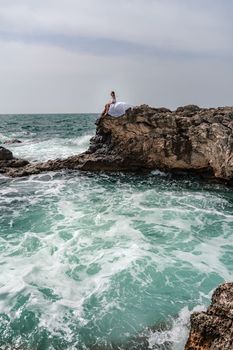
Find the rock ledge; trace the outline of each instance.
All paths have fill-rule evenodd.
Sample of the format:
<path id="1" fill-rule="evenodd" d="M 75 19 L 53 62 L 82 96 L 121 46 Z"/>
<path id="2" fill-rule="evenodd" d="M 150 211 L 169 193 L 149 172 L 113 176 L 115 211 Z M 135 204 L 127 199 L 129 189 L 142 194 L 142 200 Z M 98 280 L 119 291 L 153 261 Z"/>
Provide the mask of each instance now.
<path id="1" fill-rule="evenodd" d="M 193 313 L 191 317 L 191 329 L 188 340 L 185 347 L 185 350 L 233 350 L 233 283 L 225 283 L 218 287 L 213 294 L 211 304 L 206 312 L 197 313 Z"/>

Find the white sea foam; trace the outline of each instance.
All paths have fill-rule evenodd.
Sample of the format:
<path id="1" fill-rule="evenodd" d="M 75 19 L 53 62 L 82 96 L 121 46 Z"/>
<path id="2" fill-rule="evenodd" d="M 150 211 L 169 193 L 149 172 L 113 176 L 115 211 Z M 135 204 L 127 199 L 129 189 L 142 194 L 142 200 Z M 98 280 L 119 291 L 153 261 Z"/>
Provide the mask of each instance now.
<path id="1" fill-rule="evenodd" d="M 150 174 L 157 176 L 165 177 L 169 176 L 169 174 L 161 171 L 159 170 L 154 170 L 150 172 L 152 173 Z"/>
<path id="2" fill-rule="evenodd" d="M 221 200 L 216 194 L 193 193 L 186 190 L 170 190 L 156 184 L 135 185 L 136 180 L 131 182 L 119 177 L 117 181 L 112 176 L 74 176 L 63 173 L 48 173 L 10 181 L 10 186 L 0 187 L 1 208 L 12 212 L 4 215 L 12 221 L 3 220 L 1 228 L 3 233 L 0 242 L 0 264 L 2 261 L 0 279 L 0 296 L 8 295 L 4 298 L 0 298 L 0 311 L 11 316 L 11 320 L 18 319 L 24 308 L 33 311 L 39 318 L 39 327 L 56 336 L 62 335 L 71 346 L 83 339 L 77 339 L 80 330 L 87 330 L 97 338 L 102 336 L 107 341 L 121 341 L 126 333 L 130 336 L 140 331 L 148 325 L 180 312 L 179 317 L 173 320 L 173 327 L 169 330 L 150 333 L 150 347 L 169 341 L 174 342 L 174 350 L 180 350 L 187 336 L 189 313 L 187 304 L 202 304 L 208 302 L 214 285 L 223 279 L 230 279 L 232 272 L 222 259 L 231 235 L 231 214 L 220 207 L 228 204 L 226 199 Z M 17 310 L 15 306 L 19 295 L 29 295 L 28 301 Z M 211 222 L 218 222 L 220 231 L 216 237 L 212 232 Z M 202 288 L 202 284 L 212 278 L 213 282 Z M 209 200 L 208 213 L 206 206 Z M 213 254 L 209 254 L 210 248 Z"/>
<path id="3" fill-rule="evenodd" d="M 46 140 L 34 140 L 36 139 L 26 140 L 20 144 L 7 145 L 7 148 L 11 150 L 15 157 L 26 159 L 30 161 L 45 161 L 50 159 L 63 158 L 81 153 L 88 149 L 90 138 L 93 136 L 89 134 L 78 137 L 74 139 L 65 139 L 57 138 Z"/>
<path id="4" fill-rule="evenodd" d="M 0 134 L 0 144 L 6 141 L 8 138 L 7 136 L 1 133 Z"/>
<path id="5" fill-rule="evenodd" d="M 188 307 L 184 307 L 180 312 L 177 318 L 172 320 L 172 327 L 168 330 L 152 332 L 151 333 L 148 339 L 149 347 L 151 349 L 155 348 L 156 346 L 163 345 L 167 343 L 172 343 L 172 350 L 179 350 L 184 349 L 185 344 L 187 340 L 189 329 L 189 325 L 190 317 L 191 313 L 205 311 L 205 305 L 198 305 L 193 310 L 189 311 Z"/>

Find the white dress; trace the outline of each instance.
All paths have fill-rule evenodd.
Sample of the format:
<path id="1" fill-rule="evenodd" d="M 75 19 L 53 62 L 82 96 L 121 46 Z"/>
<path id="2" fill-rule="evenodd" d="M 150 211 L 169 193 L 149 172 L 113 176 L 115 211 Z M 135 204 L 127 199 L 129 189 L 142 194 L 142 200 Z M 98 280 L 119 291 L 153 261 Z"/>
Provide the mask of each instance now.
<path id="1" fill-rule="evenodd" d="M 108 114 L 109 115 L 113 117 L 119 117 L 124 115 L 127 109 L 131 108 L 133 106 L 124 102 L 116 102 L 111 104 L 109 109 Z"/>

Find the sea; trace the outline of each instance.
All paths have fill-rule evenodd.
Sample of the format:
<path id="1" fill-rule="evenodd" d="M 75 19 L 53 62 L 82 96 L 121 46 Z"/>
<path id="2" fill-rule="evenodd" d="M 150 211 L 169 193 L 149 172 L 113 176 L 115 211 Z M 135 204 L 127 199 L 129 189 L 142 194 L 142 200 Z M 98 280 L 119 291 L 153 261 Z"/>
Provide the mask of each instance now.
<path id="1" fill-rule="evenodd" d="M 213 291 L 220 283 L 233 280 L 233 191 L 229 187 L 186 177 L 175 179 L 170 174 L 155 170 L 147 174 L 95 173 L 64 170 L 19 178 L 0 177 L 0 349 L 41 350 L 163 349 L 182 350 L 187 339 L 190 325 L 190 314 L 195 311 L 203 311 L 209 306 Z M 15 138 L 23 142 L 4 146 L 12 151 L 14 156 L 34 162 L 66 157 L 84 152 L 88 148 L 90 138 L 95 135 L 97 114 L 67 114 L 39 115 L 0 115 L 0 143 Z"/>

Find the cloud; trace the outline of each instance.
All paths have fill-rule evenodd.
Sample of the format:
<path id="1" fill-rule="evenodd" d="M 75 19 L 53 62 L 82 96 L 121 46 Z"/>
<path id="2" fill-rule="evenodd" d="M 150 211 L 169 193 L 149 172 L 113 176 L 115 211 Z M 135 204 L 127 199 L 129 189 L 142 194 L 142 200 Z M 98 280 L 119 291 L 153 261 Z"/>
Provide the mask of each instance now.
<path id="1" fill-rule="evenodd" d="M 96 55 L 114 55 L 116 58 L 120 56 L 133 55 L 136 57 L 142 55 L 152 57 L 170 58 L 172 57 L 178 59 L 193 59 L 204 58 L 208 59 L 215 58 L 222 58 L 224 59 L 231 58 L 231 52 L 221 50 L 217 50 L 214 52 L 205 50 L 204 52 L 198 52 L 182 49 L 178 49 L 174 47 L 166 47 L 162 48 L 154 45 L 148 45 L 122 40 L 112 39 L 101 37 L 81 36 L 72 34 L 70 35 L 66 34 L 34 33 L 0 32 L 0 38 L 5 41 L 16 42 L 21 42 L 27 44 L 45 44 L 52 47 L 59 47 L 71 51 L 77 51 L 81 53 L 90 53 Z"/>
<path id="2" fill-rule="evenodd" d="M 146 0 L 120 0 L 116 1 L 98 0 L 75 0 L 62 1 L 58 0 L 42 0 L 35 5 L 35 1 L 25 0 L 20 2 L 16 1 L 6 2 L 1 10 L 0 21 L 0 38 L 7 40 L 21 40 L 25 42 L 42 42 L 52 45 L 60 46 L 67 49 L 84 51 L 96 53 L 121 54 L 133 54 L 137 53 L 149 55 L 180 55 L 193 56 L 228 56 L 232 54 L 232 47 L 231 43 L 233 30 L 232 21 L 227 11 L 208 0 L 205 1 L 210 7 L 203 6 L 203 1 L 188 1 L 176 0 Z M 226 7 L 232 6 L 226 1 Z"/>
<path id="3" fill-rule="evenodd" d="M 146 103 L 153 105 L 163 105 L 174 108 L 178 105 L 193 103 L 201 105 L 219 105 L 232 104 L 231 92 L 233 88 L 232 58 L 233 54 L 232 40 L 233 28 L 231 16 L 233 4 L 230 0 L 151 0 L 42 0 L 38 1 L 30 0 L 1 0 L 0 7 L 0 101 L 0 113 L 65 112 L 99 112 L 108 97 L 109 90 L 113 89 L 118 92 L 119 98 L 135 104 Z"/>

